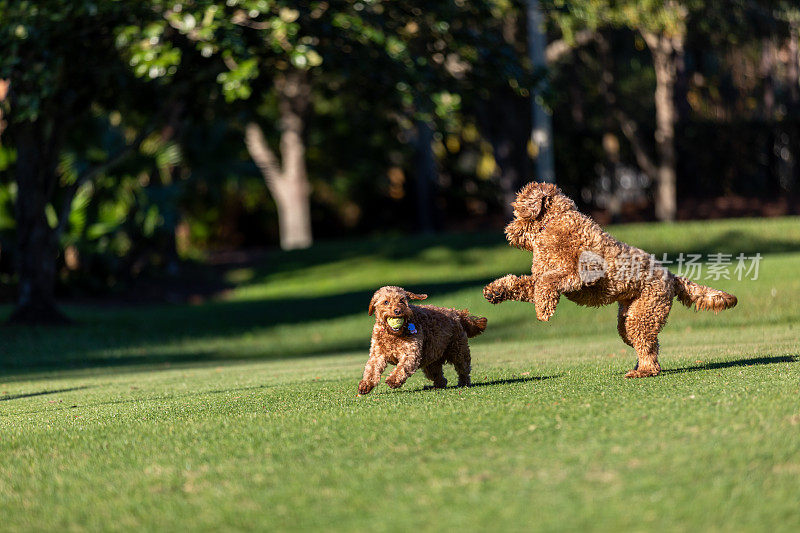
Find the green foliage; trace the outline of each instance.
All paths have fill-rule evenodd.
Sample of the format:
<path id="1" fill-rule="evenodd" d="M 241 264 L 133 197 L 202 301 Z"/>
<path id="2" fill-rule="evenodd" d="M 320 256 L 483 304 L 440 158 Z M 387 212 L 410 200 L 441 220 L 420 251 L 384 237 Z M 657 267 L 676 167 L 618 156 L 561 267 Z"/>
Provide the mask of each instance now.
<path id="1" fill-rule="evenodd" d="M 176 33 L 189 41 L 202 57 L 219 57 L 228 68 L 218 74 L 217 79 L 227 100 L 247 99 L 252 93 L 252 82 L 263 72 L 270 76 L 277 70 L 285 70 L 291 66 L 302 70 L 321 65 L 322 59 L 314 48 L 315 37 L 302 33 L 299 21 L 300 12 L 292 7 L 293 2 L 277 2 L 262 0 L 236 0 L 232 1 L 206 0 L 179 2 L 155 0 L 150 2 L 153 10 L 160 15 L 159 19 L 146 26 L 132 25 L 118 31 L 117 46 L 128 54 L 137 75 L 153 78 L 171 77 L 176 72 L 181 60 L 181 53 L 174 43 Z M 324 11 L 322 2 L 311 3 Z"/>
<path id="2" fill-rule="evenodd" d="M 643 33 L 659 34 L 668 37 L 685 37 L 690 29 L 716 42 L 728 41 L 735 44 L 755 34 L 774 33 L 776 21 L 790 17 L 791 9 L 778 0 L 768 0 L 761 2 L 708 2 L 701 0 L 581 0 L 575 1 L 547 0 L 544 4 L 551 19 L 567 41 L 573 42 L 577 32 L 583 29 L 596 30 L 607 28 L 617 29 L 624 28 Z"/>
<path id="3" fill-rule="evenodd" d="M 20 0 L 0 0 L 0 79 L 10 80 L 14 96 L 8 119 L 15 121 L 33 121 L 40 117 L 51 120 L 57 109 L 67 110 L 74 106 L 86 106 L 98 95 L 112 86 L 125 68 L 116 55 L 110 31 L 126 21 L 147 21 L 147 7 L 143 2 L 118 0 L 46 0 L 42 1 Z"/>
<path id="4" fill-rule="evenodd" d="M 687 13 L 692 9 L 701 6 L 706 3 L 698 0 L 626 0 L 622 1 L 606 0 L 582 0 L 576 1 L 552 0 L 546 4 L 550 6 L 549 11 L 568 41 L 572 41 L 576 32 L 584 28 L 595 30 L 604 27 L 628 28 L 671 36 L 685 34 Z"/>
<path id="5" fill-rule="evenodd" d="M 0 232 L 8 230 L 14 227 L 15 223 L 14 216 L 14 204 L 16 197 L 17 189 L 15 184 L 10 184 L 6 186 L 0 187 Z"/>
<path id="6" fill-rule="evenodd" d="M 486 2 L 453 2 L 433 4 L 413 2 L 376 1 L 310 2 L 299 5 L 295 2 L 255 0 L 204 0 L 181 2 L 155 0 L 150 3 L 161 19 L 145 25 L 130 25 L 117 31 L 117 47 L 125 53 L 138 76 L 167 79 L 175 73 L 182 57 L 176 39 L 178 34 L 204 57 L 220 59 L 226 67 L 216 77 L 228 102 L 251 97 L 261 77 L 267 82 L 277 74 L 291 69 L 310 70 L 321 76 L 351 75 L 377 71 L 383 74 L 406 106 L 413 106 L 422 94 L 450 87 L 464 73 L 454 74 L 453 69 L 484 68 L 477 65 L 489 54 L 503 53 L 498 40 L 479 31 L 486 17 L 491 17 L 496 5 Z M 493 62 L 501 69 L 511 70 L 499 55 Z"/>

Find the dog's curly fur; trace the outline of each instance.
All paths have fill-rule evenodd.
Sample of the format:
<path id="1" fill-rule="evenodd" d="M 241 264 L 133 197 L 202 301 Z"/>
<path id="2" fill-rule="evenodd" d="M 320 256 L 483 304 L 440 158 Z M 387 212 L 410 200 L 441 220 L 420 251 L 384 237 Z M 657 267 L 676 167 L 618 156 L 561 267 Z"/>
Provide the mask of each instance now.
<path id="1" fill-rule="evenodd" d="M 579 305 L 600 306 L 618 302 L 618 332 L 624 342 L 635 349 L 638 359 L 637 366 L 626 374 L 628 378 L 654 376 L 660 373 L 658 334 L 666 322 L 674 297 L 688 307 L 716 312 L 736 306 L 737 300 L 733 295 L 694 283 L 688 279 L 674 275 L 644 251 L 616 240 L 591 219 L 578 211 L 573 201 L 567 197 L 553 184 L 531 182 L 521 190 L 512 204 L 515 218 L 504 230 L 510 245 L 533 252 L 531 276 L 508 275 L 489 284 L 483 289 L 485 298 L 495 304 L 509 299 L 534 303 L 538 320 L 548 321 L 554 313 L 561 294 Z"/>
<path id="2" fill-rule="evenodd" d="M 369 304 L 368 313 L 375 316 L 369 356 L 358 388 L 359 394 L 368 394 L 380 381 L 381 376 L 388 363 L 397 366 L 386 379 L 386 384 L 393 388 L 401 387 L 414 372 L 421 368 L 427 378 L 431 380 L 435 388 L 444 388 L 447 384 L 443 371 L 444 362 L 453 364 L 457 373 L 459 386 L 470 386 L 471 355 L 467 339 L 483 332 L 487 324 L 487 319 L 470 315 L 468 311 L 423 305 L 419 306 L 409 304 L 409 299 L 424 300 L 428 296 L 424 294 L 416 294 L 395 286 L 385 286 L 375 292 Z M 392 318 L 402 319 L 402 325 L 394 330 L 387 321 Z"/>

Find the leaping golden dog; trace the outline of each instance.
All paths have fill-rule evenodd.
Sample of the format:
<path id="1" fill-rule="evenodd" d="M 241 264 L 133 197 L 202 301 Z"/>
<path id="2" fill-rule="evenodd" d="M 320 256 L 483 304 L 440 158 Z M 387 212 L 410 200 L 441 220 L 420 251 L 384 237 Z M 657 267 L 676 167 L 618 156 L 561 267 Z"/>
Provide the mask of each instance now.
<path id="1" fill-rule="evenodd" d="M 508 275 L 494 281 L 484 288 L 484 297 L 495 305 L 508 299 L 534 303 L 538 320 L 548 321 L 554 313 L 561 295 L 580 305 L 601 306 L 618 302 L 618 332 L 624 342 L 636 350 L 638 361 L 634 369 L 625 374 L 629 378 L 653 376 L 660 374 L 658 334 L 666 322 L 675 296 L 684 306 L 717 312 L 736 306 L 737 298 L 731 294 L 698 284 L 671 273 L 646 252 L 616 240 L 589 217 L 579 212 L 575 204 L 553 184 L 531 182 L 521 190 L 512 204 L 515 218 L 504 230 L 510 245 L 533 252 L 531 276 Z"/>

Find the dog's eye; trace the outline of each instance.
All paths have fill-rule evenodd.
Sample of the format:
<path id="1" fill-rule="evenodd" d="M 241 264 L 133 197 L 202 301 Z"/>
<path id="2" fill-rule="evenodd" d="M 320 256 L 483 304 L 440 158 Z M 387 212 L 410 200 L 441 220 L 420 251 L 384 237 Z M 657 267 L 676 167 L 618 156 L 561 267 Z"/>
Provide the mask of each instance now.
<path id="1" fill-rule="evenodd" d="M 384 305 L 388 305 L 389 303 L 388 299 L 387 301 L 386 299 L 383 303 Z"/>

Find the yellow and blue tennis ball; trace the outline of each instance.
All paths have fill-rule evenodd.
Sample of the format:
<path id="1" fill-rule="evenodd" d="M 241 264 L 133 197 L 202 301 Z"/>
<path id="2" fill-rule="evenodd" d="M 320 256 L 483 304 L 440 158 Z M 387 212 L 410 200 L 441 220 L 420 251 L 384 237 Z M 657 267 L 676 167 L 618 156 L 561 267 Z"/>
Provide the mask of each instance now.
<path id="1" fill-rule="evenodd" d="M 387 318 L 387 323 L 390 327 L 394 329 L 398 329 L 403 325 L 404 319 L 402 318 Z"/>

